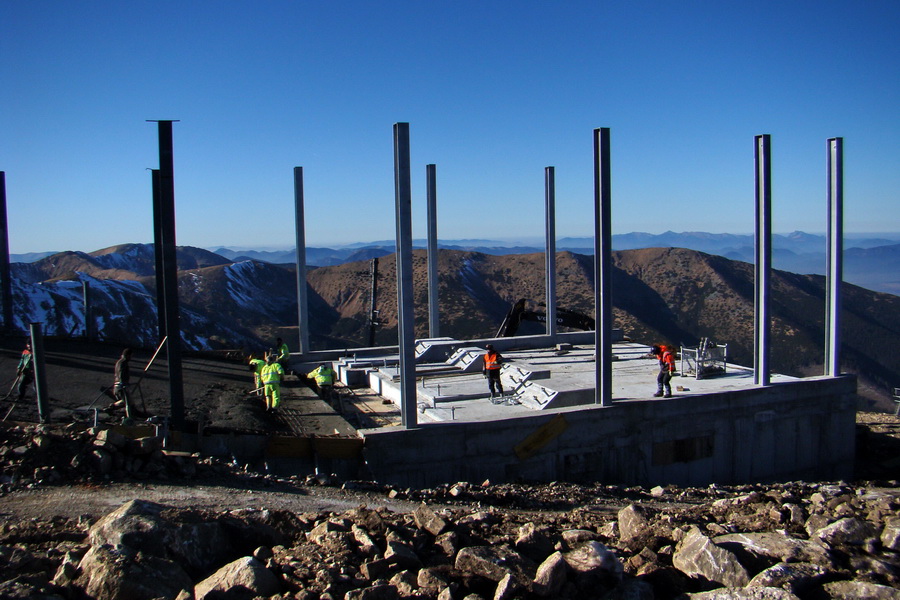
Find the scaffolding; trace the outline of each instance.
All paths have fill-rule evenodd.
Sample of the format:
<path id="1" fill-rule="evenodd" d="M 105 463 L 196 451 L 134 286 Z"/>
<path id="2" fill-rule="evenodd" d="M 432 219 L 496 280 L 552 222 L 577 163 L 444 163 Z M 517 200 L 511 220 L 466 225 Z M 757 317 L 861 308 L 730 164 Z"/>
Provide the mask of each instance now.
<path id="1" fill-rule="evenodd" d="M 693 375 L 697 380 L 709 377 L 725 374 L 727 358 L 727 344 L 718 344 L 710 342 L 708 338 L 703 338 L 698 346 L 691 347 L 681 346 L 681 375 Z"/>

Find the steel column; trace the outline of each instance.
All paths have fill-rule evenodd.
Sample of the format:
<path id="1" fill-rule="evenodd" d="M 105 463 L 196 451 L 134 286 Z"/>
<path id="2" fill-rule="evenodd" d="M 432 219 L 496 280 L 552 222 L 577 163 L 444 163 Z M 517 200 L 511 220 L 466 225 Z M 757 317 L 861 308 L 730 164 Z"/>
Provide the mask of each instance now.
<path id="1" fill-rule="evenodd" d="M 161 246 L 162 252 L 165 310 L 164 314 L 167 339 L 167 348 L 170 397 L 170 426 L 175 431 L 184 431 L 184 412 L 183 379 L 177 271 L 177 262 L 175 230 L 174 178 L 172 120 L 162 120 L 158 122 L 159 150 L 159 228 L 156 233 L 160 237 L 154 241 Z"/>
<path id="2" fill-rule="evenodd" d="M 162 223 L 160 203 L 160 172 L 158 168 L 151 170 L 152 187 L 154 240 L 155 279 L 156 287 L 156 299 L 159 343 L 166 338 L 165 299 L 165 291 L 164 268 L 162 236 Z"/>
<path id="3" fill-rule="evenodd" d="M 438 246 L 437 221 L 436 164 L 428 164 L 426 168 L 427 210 L 427 261 L 428 283 L 429 331 L 429 337 L 434 338 L 439 337 L 439 308 L 438 285 Z"/>
<path id="4" fill-rule="evenodd" d="M 417 427 L 417 410 L 414 351 L 415 347 L 413 299 L 412 238 L 410 163 L 409 123 L 395 123 L 393 128 L 394 136 L 394 163 L 396 223 L 396 246 L 398 311 L 399 363 L 400 370 L 401 414 L 402 425 L 408 428 Z"/>
<path id="5" fill-rule="evenodd" d="M 0 275 L 0 295 L 2 295 L 2 309 L 3 325 L 6 331 L 13 332 L 12 291 L 11 278 L 7 213 L 6 180 L 4 171 L 0 171 L 0 239 Z"/>
<path id="6" fill-rule="evenodd" d="M 415 324 L 413 310 L 412 234 L 412 193 L 410 183 L 409 158 L 409 123 L 394 123 L 394 201 L 396 209 L 397 242 L 397 316 L 400 351 L 400 418 L 404 427 L 417 427 L 416 399 Z"/>
<path id="7" fill-rule="evenodd" d="M 296 244 L 296 257 L 298 309 L 299 351 L 304 354 L 310 352 L 309 341 L 308 300 L 306 274 L 305 210 L 304 201 L 303 168 L 298 166 L 294 168 L 295 225 Z"/>
<path id="8" fill-rule="evenodd" d="M 37 400 L 37 406 L 40 423 L 48 423 L 50 416 L 48 401 L 50 397 L 47 385 L 46 372 L 46 365 L 43 344 L 42 324 L 37 322 L 30 324 L 30 334 L 32 350 L 32 356 L 35 378 L 34 382 Z"/>
<path id="9" fill-rule="evenodd" d="M 769 353 L 770 315 L 769 310 L 770 302 L 769 298 L 771 283 L 771 236 L 772 232 L 771 217 L 771 135 L 766 134 L 755 136 L 756 223 L 755 236 L 755 304 L 754 331 L 754 383 L 758 385 L 770 385 Z"/>
<path id="10" fill-rule="evenodd" d="M 87 280 L 82 281 L 83 291 L 83 306 L 85 323 L 84 330 L 85 339 L 88 341 L 93 341 L 93 334 L 92 309 L 90 289 L 90 282 Z"/>
<path id="11" fill-rule="evenodd" d="M 611 292 L 612 246 L 611 223 L 611 181 L 610 128 L 599 128 L 594 130 L 594 272 L 596 325 L 595 330 L 595 402 L 603 406 L 612 406 L 612 309 Z"/>
<path id="12" fill-rule="evenodd" d="M 556 237 L 555 214 L 555 168 L 549 165 L 545 170 L 545 269 L 546 283 L 545 287 L 546 303 L 546 334 L 555 339 L 557 332 L 556 287 Z"/>
<path id="13" fill-rule="evenodd" d="M 843 275 L 843 138 L 832 138 L 827 140 L 827 196 L 828 206 L 827 243 L 828 247 L 827 260 L 826 342 L 825 357 L 826 376 L 838 377 L 841 372 L 841 337 L 840 332 L 841 314 L 841 288 Z"/>

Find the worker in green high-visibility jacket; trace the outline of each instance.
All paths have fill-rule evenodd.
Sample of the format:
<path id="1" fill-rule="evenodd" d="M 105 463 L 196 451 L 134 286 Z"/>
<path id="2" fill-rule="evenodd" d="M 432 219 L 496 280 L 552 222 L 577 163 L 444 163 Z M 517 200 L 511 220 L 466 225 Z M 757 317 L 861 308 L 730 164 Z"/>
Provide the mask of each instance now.
<path id="1" fill-rule="evenodd" d="M 264 387 L 264 391 L 266 399 L 266 408 L 267 412 L 273 412 L 278 408 L 281 399 L 280 386 L 284 376 L 284 370 L 281 365 L 277 362 L 275 355 L 271 354 L 266 358 L 267 363 L 261 370 L 260 376 Z"/>
<path id="2" fill-rule="evenodd" d="M 275 352 L 277 362 L 279 362 L 286 371 L 290 369 L 290 352 L 287 344 L 280 337 L 276 339 Z"/>
<path id="3" fill-rule="evenodd" d="M 321 398 L 327 401 L 331 401 L 334 383 L 337 375 L 333 368 L 327 363 L 321 363 L 318 367 L 307 375 L 308 378 L 314 378 L 317 387 Z"/>
<path id="4" fill-rule="evenodd" d="M 265 360 L 258 358 L 256 354 L 250 354 L 248 361 L 249 367 L 254 376 L 254 392 L 259 396 L 262 392 L 263 386 L 261 378 L 261 371 L 267 364 Z"/>

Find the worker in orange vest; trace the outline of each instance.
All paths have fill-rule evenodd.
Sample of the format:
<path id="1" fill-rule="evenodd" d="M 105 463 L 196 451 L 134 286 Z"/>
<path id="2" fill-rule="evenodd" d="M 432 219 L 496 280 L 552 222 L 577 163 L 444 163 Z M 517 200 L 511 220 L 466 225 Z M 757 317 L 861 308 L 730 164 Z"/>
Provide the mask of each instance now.
<path id="1" fill-rule="evenodd" d="M 670 383 L 675 371 L 675 362 L 674 351 L 671 347 L 660 344 L 652 346 L 651 353 L 657 357 L 659 362 L 659 373 L 657 377 L 658 390 L 653 397 L 659 397 L 672 398 L 672 392 Z"/>
<path id="2" fill-rule="evenodd" d="M 502 361 L 502 356 L 494 349 L 493 345 L 489 344 L 485 347 L 487 351 L 483 357 L 483 373 L 488 380 L 491 397 L 495 396 L 495 386 L 496 388 L 496 393 L 503 397 L 503 389 L 500 377 Z"/>

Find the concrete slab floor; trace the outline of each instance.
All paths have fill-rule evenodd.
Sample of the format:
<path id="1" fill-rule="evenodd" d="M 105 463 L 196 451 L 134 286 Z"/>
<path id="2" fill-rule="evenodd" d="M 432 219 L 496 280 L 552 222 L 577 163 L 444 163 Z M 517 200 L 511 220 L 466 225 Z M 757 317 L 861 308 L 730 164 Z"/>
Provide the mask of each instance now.
<path id="1" fill-rule="evenodd" d="M 434 372 L 434 364 L 417 365 L 417 373 L 429 373 L 417 380 L 419 422 L 440 421 L 481 421 L 535 414 L 535 409 L 523 404 L 521 397 L 514 393 L 510 382 L 504 382 L 505 396 L 491 398 L 487 382 L 480 372 L 472 373 Z M 596 382 L 596 369 L 593 346 L 573 346 L 568 351 L 560 351 L 555 348 L 508 350 L 502 353 L 506 364 L 517 365 L 549 377 L 533 380 L 539 385 L 558 391 L 594 390 Z M 620 342 L 613 345 L 613 402 L 644 401 L 649 400 L 663 402 L 665 398 L 655 398 L 658 363 L 648 346 L 631 342 Z M 677 359 L 678 374 L 672 380 L 673 393 L 680 396 L 709 394 L 754 387 L 752 369 L 728 363 L 725 373 L 702 379 L 680 372 L 685 366 Z M 400 425 L 400 408 L 368 388 L 354 390 L 355 399 L 345 403 L 344 412 L 362 428 Z M 382 369 L 385 374 L 383 385 L 399 386 L 396 366 Z M 772 373 L 771 382 L 785 381 L 793 378 Z"/>

